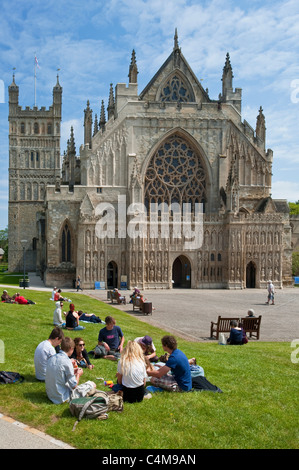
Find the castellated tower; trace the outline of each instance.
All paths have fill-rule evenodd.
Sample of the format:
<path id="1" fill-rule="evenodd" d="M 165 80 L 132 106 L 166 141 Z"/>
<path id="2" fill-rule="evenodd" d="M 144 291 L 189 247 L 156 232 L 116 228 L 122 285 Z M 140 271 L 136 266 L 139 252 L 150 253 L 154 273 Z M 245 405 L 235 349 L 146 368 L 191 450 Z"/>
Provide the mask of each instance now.
<path id="1" fill-rule="evenodd" d="M 42 271 L 46 256 L 45 249 L 45 195 L 47 186 L 57 184 L 60 180 L 60 133 L 62 94 L 62 89 L 57 75 L 57 82 L 53 89 L 53 105 L 47 110 L 44 106 L 40 109 L 27 107 L 23 110 L 19 103 L 19 88 L 15 82 L 15 75 L 9 89 L 9 214 L 8 228 L 9 240 L 9 271 L 23 270 L 23 245 L 25 245 L 26 257 L 26 271 Z"/>

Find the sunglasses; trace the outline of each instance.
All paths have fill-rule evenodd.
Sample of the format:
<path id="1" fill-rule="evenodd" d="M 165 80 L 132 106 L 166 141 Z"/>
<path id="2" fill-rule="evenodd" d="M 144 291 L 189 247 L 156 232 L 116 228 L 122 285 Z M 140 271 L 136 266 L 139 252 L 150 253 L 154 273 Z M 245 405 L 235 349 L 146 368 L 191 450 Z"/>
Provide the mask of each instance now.
<path id="1" fill-rule="evenodd" d="M 80 346 L 85 346 L 85 343 L 79 343 L 81 344 L 77 344 Z"/>

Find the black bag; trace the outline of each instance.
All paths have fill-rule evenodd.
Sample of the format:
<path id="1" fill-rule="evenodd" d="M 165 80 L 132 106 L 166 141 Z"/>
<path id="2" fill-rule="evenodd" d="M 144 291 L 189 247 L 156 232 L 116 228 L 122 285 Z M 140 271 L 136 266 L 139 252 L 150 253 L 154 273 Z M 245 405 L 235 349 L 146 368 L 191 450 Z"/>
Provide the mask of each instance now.
<path id="1" fill-rule="evenodd" d="M 14 372 L 0 371 L 0 384 L 4 384 L 21 383 L 24 381 L 24 377 L 18 373 L 16 372 Z"/>
<path id="2" fill-rule="evenodd" d="M 212 384 L 203 376 L 198 376 L 196 377 L 192 377 L 192 389 L 195 391 L 211 391 L 216 392 L 223 393 L 221 389 L 216 386 Z"/>

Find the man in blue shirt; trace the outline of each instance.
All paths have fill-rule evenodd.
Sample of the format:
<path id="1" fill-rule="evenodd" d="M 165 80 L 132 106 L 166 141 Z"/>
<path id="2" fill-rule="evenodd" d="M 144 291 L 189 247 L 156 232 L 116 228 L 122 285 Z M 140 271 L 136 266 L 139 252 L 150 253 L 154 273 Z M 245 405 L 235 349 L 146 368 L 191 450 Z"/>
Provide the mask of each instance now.
<path id="1" fill-rule="evenodd" d="M 55 404 L 59 404 L 69 400 L 71 396 L 72 391 L 76 388 L 79 383 L 80 378 L 83 372 L 82 368 L 78 368 L 75 374 L 73 364 L 70 358 L 74 350 L 75 345 L 73 340 L 66 336 L 61 343 L 61 349 L 58 354 L 56 354 L 50 357 L 47 362 L 45 382 L 47 397 Z"/>
<path id="2" fill-rule="evenodd" d="M 181 351 L 177 347 L 176 339 L 172 336 L 164 336 L 161 341 L 163 349 L 170 354 L 170 355 L 165 365 L 156 370 L 147 369 L 148 376 L 151 376 L 151 384 L 169 391 L 190 391 L 192 387 L 192 379 L 190 369 L 190 365 L 187 356 Z M 171 376 L 169 373 L 171 370 Z"/>
<path id="3" fill-rule="evenodd" d="M 95 349 L 94 353 L 96 357 L 102 357 L 106 359 L 113 360 L 118 360 L 123 349 L 124 341 L 124 336 L 120 327 L 116 326 L 116 322 L 114 318 L 108 315 L 105 319 L 106 326 L 100 330 L 98 338 L 98 345 Z"/>

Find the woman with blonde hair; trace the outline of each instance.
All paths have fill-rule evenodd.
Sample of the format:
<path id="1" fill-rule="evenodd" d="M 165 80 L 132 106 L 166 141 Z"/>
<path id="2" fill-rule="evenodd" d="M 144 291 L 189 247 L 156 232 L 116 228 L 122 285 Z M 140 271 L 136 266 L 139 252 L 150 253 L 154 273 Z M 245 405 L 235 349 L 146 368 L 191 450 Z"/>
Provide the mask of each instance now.
<path id="1" fill-rule="evenodd" d="M 146 375 L 147 377 L 145 358 L 141 347 L 137 342 L 129 340 L 126 346 L 122 352 L 121 357 L 118 363 L 117 372 L 117 376 L 118 384 L 122 385 L 123 395 L 124 401 L 131 403 L 142 401 L 145 393 Z"/>

